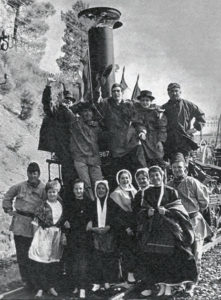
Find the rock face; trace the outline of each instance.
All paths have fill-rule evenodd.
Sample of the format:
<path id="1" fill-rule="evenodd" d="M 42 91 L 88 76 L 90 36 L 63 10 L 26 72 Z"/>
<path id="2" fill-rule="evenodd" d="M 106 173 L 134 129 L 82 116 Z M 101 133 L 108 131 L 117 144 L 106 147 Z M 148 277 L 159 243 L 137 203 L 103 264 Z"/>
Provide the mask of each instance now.
<path id="1" fill-rule="evenodd" d="M 0 260 L 13 255 L 14 253 L 15 255 L 15 248 L 13 240 L 13 236 L 11 232 L 10 233 L 9 228 L 11 221 L 11 217 L 4 213 L 2 209 L 0 209 L 0 222 L 1 226 L 0 235 Z M 1 207 L 2 205 L 2 199 L 3 195 L 1 193 L 0 198 L 1 196 L 0 202 Z"/>
<path id="2" fill-rule="evenodd" d="M 1 142 L 0 157 L 0 192 L 5 192 L 10 186 L 26 179 L 26 172 L 27 166 L 30 161 L 34 161 L 38 162 L 41 168 L 42 172 L 41 176 L 44 181 L 47 180 L 47 168 L 45 160 L 48 156 L 47 152 L 37 151 L 38 143 L 38 135 L 41 121 L 39 117 L 39 125 L 31 120 L 26 122 L 19 119 L 17 113 L 16 115 L 16 110 L 12 110 L 9 103 L 4 103 L 2 100 L 0 103 L 0 138 Z"/>

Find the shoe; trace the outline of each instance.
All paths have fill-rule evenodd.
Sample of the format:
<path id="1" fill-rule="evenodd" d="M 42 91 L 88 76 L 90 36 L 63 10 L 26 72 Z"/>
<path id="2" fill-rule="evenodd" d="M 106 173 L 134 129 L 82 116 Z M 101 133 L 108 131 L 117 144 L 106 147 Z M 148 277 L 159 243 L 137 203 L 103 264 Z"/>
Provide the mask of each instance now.
<path id="1" fill-rule="evenodd" d="M 186 291 L 185 289 L 186 294 L 187 294 L 191 297 L 193 297 L 194 293 L 194 288 L 195 290 L 196 285 L 192 283 L 188 283 L 187 285 L 186 283 Z"/>
<path id="2" fill-rule="evenodd" d="M 58 295 L 58 294 L 54 288 L 52 288 L 54 287 L 50 288 L 48 292 L 49 294 L 54 296 L 57 297 Z"/>
<path id="3" fill-rule="evenodd" d="M 165 291 L 165 284 L 160 283 L 159 285 L 160 289 L 156 296 L 160 296 L 164 295 Z"/>
<path id="4" fill-rule="evenodd" d="M 96 291 L 100 290 L 100 284 L 93 284 L 92 291 L 92 292 L 96 292 Z"/>
<path id="5" fill-rule="evenodd" d="M 79 293 L 78 292 L 78 288 L 76 287 L 73 291 L 72 293 L 75 294 Z"/>
<path id="6" fill-rule="evenodd" d="M 152 291 L 150 290 L 145 290 L 141 292 L 141 295 L 146 297 L 151 295 L 152 293 Z"/>
<path id="7" fill-rule="evenodd" d="M 136 283 L 136 279 L 134 278 L 134 274 L 130 272 L 128 272 L 128 274 L 127 283 L 131 284 L 135 284 Z"/>
<path id="8" fill-rule="evenodd" d="M 38 291 L 35 296 L 35 299 L 38 299 L 43 297 L 43 290 L 38 290 Z"/>
<path id="9" fill-rule="evenodd" d="M 111 289 L 110 288 L 110 284 L 108 283 L 104 283 L 104 286 L 105 290 Z"/>

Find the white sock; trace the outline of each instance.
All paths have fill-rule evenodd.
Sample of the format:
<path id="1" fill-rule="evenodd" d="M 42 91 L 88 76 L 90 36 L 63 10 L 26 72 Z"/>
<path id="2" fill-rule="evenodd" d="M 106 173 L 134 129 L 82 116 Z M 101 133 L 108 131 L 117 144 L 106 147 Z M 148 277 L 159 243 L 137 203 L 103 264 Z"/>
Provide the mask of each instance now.
<path id="1" fill-rule="evenodd" d="M 73 294 L 79 293 L 78 292 L 78 288 L 76 287 L 73 292 Z"/>
<path id="2" fill-rule="evenodd" d="M 171 286 L 166 284 L 165 287 L 165 295 L 170 296 L 171 294 Z"/>
<path id="3" fill-rule="evenodd" d="M 81 298 L 85 298 L 85 289 L 80 289 L 80 293 L 79 297 Z"/>
<path id="4" fill-rule="evenodd" d="M 132 272 L 128 272 L 128 281 L 131 282 L 135 282 L 136 281 L 134 277 L 134 274 Z"/>

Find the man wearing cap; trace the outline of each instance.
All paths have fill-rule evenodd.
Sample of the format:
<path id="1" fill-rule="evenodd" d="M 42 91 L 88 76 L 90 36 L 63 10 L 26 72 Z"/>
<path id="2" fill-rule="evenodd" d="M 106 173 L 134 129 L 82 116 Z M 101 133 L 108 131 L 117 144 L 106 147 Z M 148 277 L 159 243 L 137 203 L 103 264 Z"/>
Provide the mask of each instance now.
<path id="1" fill-rule="evenodd" d="M 63 97 L 58 105 L 54 104 L 52 97 L 51 84 L 55 81 L 53 77 L 49 77 L 47 80 L 47 84 L 43 92 L 42 100 L 43 108 L 45 115 L 40 131 L 39 145 L 38 149 L 43 151 L 54 152 L 61 163 L 62 167 L 62 178 L 64 185 L 64 189 L 65 193 L 64 200 L 66 201 L 68 197 L 71 187 L 70 180 L 73 180 L 76 176 L 76 172 L 74 166 L 70 149 L 70 136 L 71 138 L 70 125 L 66 107 L 67 108 L 73 108 L 75 100 L 71 92 L 65 89 L 63 93 Z"/>
<path id="2" fill-rule="evenodd" d="M 208 207 L 209 201 L 209 196 L 207 188 L 200 182 L 196 179 L 187 175 L 186 162 L 182 153 L 176 153 L 172 158 L 171 162 L 174 179 L 169 182 L 168 181 L 168 185 L 176 189 L 181 200 L 183 205 L 187 211 L 189 215 L 191 223 L 193 227 L 195 235 L 194 252 L 198 269 L 198 273 L 200 273 L 201 259 L 202 255 L 203 245 L 204 239 L 212 233 L 208 225 L 204 219 L 201 213 Z"/>
<path id="3" fill-rule="evenodd" d="M 203 112 L 196 105 L 189 101 L 181 99 L 181 86 L 177 83 L 170 83 L 168 86 L 168 94 L 170 98 L 168 102 L 163 105 L 162 107 L 165 111 L 166 116 L 168 121 L 167 132 L 167 140 L 165 144 L 166 156 L 167 158 L 171 158 L 176 152 L 180 152 L 184 154 L 185 157 L 188 156 L 189 152 L 198 148 L 197 144 L 193 140 L 193 134 L 197 131 L 201 131 L 201 130 L 205 124 L 205 116 Z M 192 119 L 194 121 L 192 129 L 191 127 Z"/>
<path id="4" fill-rule="evenodd" d="M 136 112 L 133 122 L 136 129 L 142 145 L 144 151 L 147 164 L 149 166 L 158 164 L 162 167 L 164 167 L 164 163 L 163 159 L 164 155 L 164 146 L 163 146 L 166 141 L 167 135 L 167 119 L 164 114 L 164 110 L 152 103 L 155 98 L 153 97 L 152 92 L 147 90 L 143 90 L 137 98 L 140 101 L 134 103 L 134 107 Z"/>
<path id="5" fill-rule="evenodd" d="M 22 280 L 28 287 L 32 288 L 31 262 L 28 257 L 28 252 L 32 241 L 33 235 L 33 227 L 31 223 L 33 219 L 36 208 L 40 206 L 45 198 L 45 185 L 39 180 L 40 174 L 40 169 L 38 164 L 34 162 L 29 164 L 27 170 L 27 174 L 28 180 L 17 184 L 12 186 L 5 195 L 2 204 L 4 212 L 10 214 L 8 215 L 13 216 L 12 221 L 10 228 L 14 235 L 14 238 L 17 256 L 17 260 Z"/>

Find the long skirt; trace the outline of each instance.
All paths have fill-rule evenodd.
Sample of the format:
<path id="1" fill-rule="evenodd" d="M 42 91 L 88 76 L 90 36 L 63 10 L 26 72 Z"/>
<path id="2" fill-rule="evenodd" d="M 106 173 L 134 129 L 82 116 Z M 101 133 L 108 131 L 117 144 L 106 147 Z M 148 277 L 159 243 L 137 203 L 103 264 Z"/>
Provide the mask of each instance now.
<path id="1" fill-rule="evenodd" d="M 152 253 L 146 253 L 144 252 L 140 254 L 140 259 L 138 268 L 137 272 L 138 274 L 138 278 L 145 282 L 150 289 L 154 284 L 160 283 L 171 284 L 179 284 L 183 282 L 192 281 L 196 281 L 197 273 L 196 264 L 193 256 L 190 258 L 185 251 L 180 251 L 180 249 L 176 249 L 172 255 L 168 254 Z"/>

